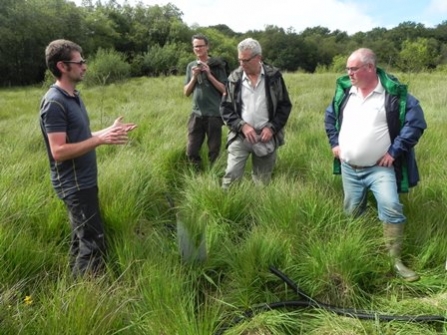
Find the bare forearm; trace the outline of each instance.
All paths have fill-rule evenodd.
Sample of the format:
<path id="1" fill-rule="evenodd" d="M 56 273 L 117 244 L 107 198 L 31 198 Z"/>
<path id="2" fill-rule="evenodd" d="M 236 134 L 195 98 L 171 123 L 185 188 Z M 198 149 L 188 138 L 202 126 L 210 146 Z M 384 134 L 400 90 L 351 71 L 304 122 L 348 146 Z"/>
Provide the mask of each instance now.
<path id="1" fill-rule="evenodd" d="M 52 155 L 55 160 L 60 162 L 65 161 L 79 157 L 93 150 L 102 143 L 97 135 L 83 141 L 75 143 L 66 143 L 56 147 L 57 148 L 52 148 Z"/>
<path id="2" fill-rule="evenodd" d="M 195 77 L 193 76 L 192 76 L 190 81 L 184 86 L 184 95 L 188 98 L 193 91 L 197 81 Z"/>
<path id="3" fill-rule="evenodd" d="M 67 142 L 67 134 L 64 132 L 56 132 L 47 134 L 53 158 L 57 161 L 64 161 L 81 156 L 93 150 L 97 147 L 104 144 L 115 145 L 122 145 L 127 143 L 128 139 L 127 133 L 131 131 L 137 127 L 137 125 L 132 123 L 122 123 L 123 116 L 121 116 L 115 120 L 112 126 L 103 129 L 99 131 L 94 132 L 90 138 L 82 141 L 73 143 Z"/>
<path id="4" fill-rule="evenodd" d="M 104 134 L 112 128 L 114 126 L 109 126 L 109 127 L 93 132 L 92 135 L 94 138 L 95 136 L 99 137 L 103 134 Z"/>

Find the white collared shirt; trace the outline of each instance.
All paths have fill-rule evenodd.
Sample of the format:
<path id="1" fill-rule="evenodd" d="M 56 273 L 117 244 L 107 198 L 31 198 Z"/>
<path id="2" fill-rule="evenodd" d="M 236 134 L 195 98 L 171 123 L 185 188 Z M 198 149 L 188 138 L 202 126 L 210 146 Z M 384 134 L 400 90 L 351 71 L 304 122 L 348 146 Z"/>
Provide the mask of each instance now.
<path id="1" fill-rule="evenodd" d="M 385 104 L 385 90 L 379 80 L 377 87 L 365 98 L 359 92 L 357 87 L 351 87 L 349 100 L 343 111 L 343 120 L 339 136 L 340 154 L 340 158 L 350 164 L 361 166 L 371 166 L 376 165 L 380 158 L 384 156 L 390 147 L 391 143 L 386 117 Z"/>
<path id="2" fill-rule="evenodd" d="M 256 129 L 261 130 L 269 121 L 269 117 L 267 105 L 267 100 L 265 88 L 265 75 L 263 67 L 261 67 L 261 72 L 258 78 L 258 80 L 254 87 L 253 87 L 249 78 L 244 71 L 242 78 L 242 85 L 241 89 L 242 99 L 242 119 Z"/>

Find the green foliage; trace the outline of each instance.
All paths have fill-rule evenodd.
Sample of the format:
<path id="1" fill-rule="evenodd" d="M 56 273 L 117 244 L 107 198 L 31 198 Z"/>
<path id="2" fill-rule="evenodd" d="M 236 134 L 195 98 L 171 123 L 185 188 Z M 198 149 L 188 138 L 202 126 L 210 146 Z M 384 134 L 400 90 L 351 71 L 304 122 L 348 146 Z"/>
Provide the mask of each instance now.
<path id="1" fill-rule="evenodd" d="M 442 73 L 447 74 L 447 64 L 443 64 L 438 66 L 437 65 L 436 72 L 438 72 Z"/>
<path id="2" fill-rule="evenodd" d="M 219 24 L 207 27 L 194 26 L 189 27 L 183 22 L 181 9 L 170 3 L 163 5 L 146 5 L 141 2 L 131 5 L 127 2 L 120 4 L 116 1 L 83 1 L 81 6 L 76 6 L 73 1 L 59 0 L 5 0 L 0 3 L 0 49 L 2 53 L 0 59 L 0 86 L 19 86 L 46 82 L 45 71 L 44 50 L 50 41 L 60 38 L 72 40 L 82 46 L 85 56 L 90 59 L 100 50 L 115 50 L 123 54 L 125 62 L 130 64 L 130 75 L 134 77 L 174 74 L 183 74 L 187 64 L 192 58 L 190 39 L 193 33 L 201 32 L 208 36 L 211 42 L 211 55 L 225 58 L 232 70 L 238 67 L 236 44 L 245 37 L 254 37 L 262 43 L 264 60 L 288 72 L 303 71 L 311 73 L 332 70 L 334 56 L 350 53 L 360 47 L 370 47 L 376 52 L 380 65 L 386 69 L 399 68 L 403 70 L 419 71 L 423 69 L 433 69 L 447 61 L 446 21 L 433 28 L 426 28 L 422 23 L 404 22 L 391 29 L 377 27 L 368 32 L 359 32 L 349 36 L 346 32 L 338 30 L 332 31 L 325 27 L 309 27 L 298 33 L 292 28 L 286 29 L 267 24 L 263 31 L 234 32 L 225 25 Z M 95 78 L 95 82 L 107 82 L 107 72 Z M 424 43 L 417 39 L 428 40 L 425 50 L 420 49 Z M 418 45 L 407 45 L 414 42 Z"/>
<path id="3" fill-rule="evenodd" d="M 343 73 L 345 71 L 347 56 L 345 55 L 338 55 L 333 58 L 332 63 L 331 72 L 339 73 Z"/>
<path id="4" fill-rule="evenodd" d="M 130 64 L 124 61 L 124 56 L 119 52 L 112 50 L 99 49 L 97 52 L 89 62 L 88 67 L 88 71 L 84 82 L 86 86 L 105 85 L 124 80 L 130 76 Z"/>
<path id="5" fill-rule="evenodd" d="M 2 76 L 0 85 L 27 85 L 42 82 L 45 70 L 44 51 L 48 42 L 61 36 L 82 44 L 82 17 L 81 12 L 73 3 L 62 0 L 19 0 L 15 1 L 3 1 L 0 5 L 0 48 L 1 52 L 0 63 L 0 72 Z"/>
<path id="6" fill-rule="evenodd" d="M 153 76 L 176 74 L 179 70 L 176 65 L 178 64 L 179 60 L 179 53 L 177 52 L 178 48 L 175 44 L 168 44 L 162 47 L 157 44 L 149 48 L 148 52 L 144 54 L 142 65 L 142 73 L 146 75 Z"/>
<path id="7" fill-rule="evenodd" d="M 110 19 L 105 7 L 99 6 L 95 9 L 88 7 L 85 8 L 85 16 L 84 29 L 88 38 L 82 46 L 84 52 L 87 56 L 100 48 L 105 49 L 114 49 L 116 42 L 120 39 L 120 35 L 116 28 L 114 21 Z"/>
<path id="8" fill-rule="evenodd" d="M 399 60 L 397 65 L 402 71 L 407 72 L 420 72 L 437 64 L 436 59 L 437 52 L 436 49 L 436 41 L 425 38 L 418 38 L 413 41 L 409 40 L 405 40 L 402 45 L 402 49 L 399 54 Z"/>

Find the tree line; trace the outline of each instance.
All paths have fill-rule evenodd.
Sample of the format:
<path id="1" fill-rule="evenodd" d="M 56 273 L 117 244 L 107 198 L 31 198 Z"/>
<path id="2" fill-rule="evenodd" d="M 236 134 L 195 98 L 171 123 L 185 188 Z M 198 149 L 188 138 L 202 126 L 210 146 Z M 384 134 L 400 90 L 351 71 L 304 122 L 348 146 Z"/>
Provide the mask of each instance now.
<path id="1" fill-rule="evenodd" d="M 359 47 L 370 47 L 378 54 L 380 66 L 403 71 L 447 70 L 447 20 L 431 29 L 420 23 L 404 22 L 391 29 L 377 27 L 368 32 L 358 32 L 349 36 L 346 31 L 334 30 L 319 26 L 307 28 L 298 33 L 292 28 L 285 29 L 272 25 L 265 26 L 264 30 L 252 30 L 245 32 L 236 32 L 222 24 L 206 27 L 186 25 L 182 20 L 183 12 L 173 4 L 151 6 L 140 3 L 133 6 L 126 3 L 122 5 L 113 0 L 107 2 L 84 0 L 80 6 L 69 0 L 1 0 L 0 8 L 0 86 L 21 86 L 44 82 L 46 69 L 43 50 L 50 41 L 60 38 L 72 40 L 83 47 L 85 57 L 98 62 L 106 56 L 111 55 L 105 74 L 97 77 L 105 83 L 112 73 L 114 65 L 120 65 L 121 72 L 118 77 L 127 76 L 135 77 L 183 74 L 192 57 L 191 36 L 196 33 L 203 33 L 210 39 L 211 54 L 225 58 L 232 69 L 238 66 L 236 44 L 247 36 L 258 39 L 263 47 L 264 60 L 285 71 L 294 72 L 343 71 L 347 55 Z"/>

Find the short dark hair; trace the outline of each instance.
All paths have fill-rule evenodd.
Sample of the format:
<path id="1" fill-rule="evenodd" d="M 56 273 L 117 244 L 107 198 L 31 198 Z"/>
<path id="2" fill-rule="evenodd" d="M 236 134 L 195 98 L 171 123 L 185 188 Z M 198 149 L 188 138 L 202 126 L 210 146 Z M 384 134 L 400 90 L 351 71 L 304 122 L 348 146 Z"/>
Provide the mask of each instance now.
<path id="1" fill-rule="evenodd" d="M 195 38 L 196 39 L 203 40 L 206 45 L 210 44 L 209 43 L 208 39 L 205 35 L 201 34 L 196 34 L 192 36 L 191 41 L 192 42 L 193 42 Z"/>
<path id="2" fill-rule="evenodd" d="M 72 52 L 78 52 L 82 55 L 82 48 L 77 44 L 71 41 L 62 39 L 52 41 L 46 48 L 45 51 L 45 58 L 47 67 L 50 71 L 56 78 L 60 78 L 62 74 L 57 67 L 57 63 L 61 61 L 70 61 L 72 57 Z"/>

